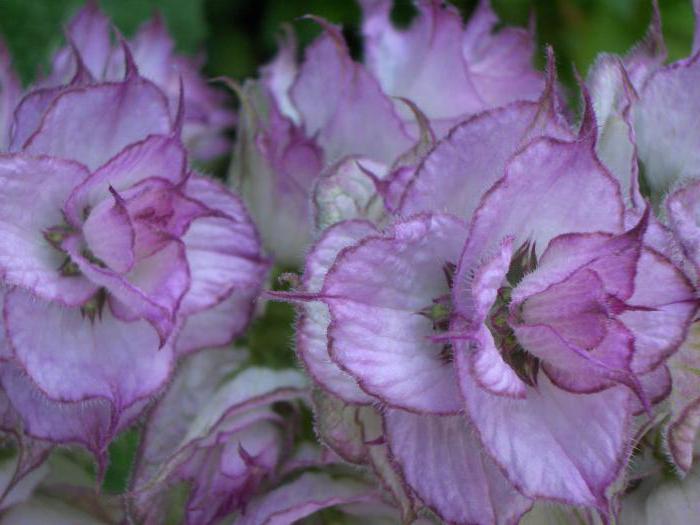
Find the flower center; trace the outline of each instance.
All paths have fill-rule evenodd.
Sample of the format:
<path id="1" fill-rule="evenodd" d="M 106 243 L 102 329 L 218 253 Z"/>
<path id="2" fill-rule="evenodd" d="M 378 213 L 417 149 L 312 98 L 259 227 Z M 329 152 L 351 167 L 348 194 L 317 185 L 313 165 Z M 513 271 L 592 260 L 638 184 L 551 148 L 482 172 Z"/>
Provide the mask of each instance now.
<path id="1" fill-rule="evenodd" d="M 499 288 L 495 302 L 487 318 L 487 325 L 504 360 L 527 385 L 536 386 L 540 360 L 523 349 L 510 325 L 511 314 L 510 307 L 512 291 L 525 275 L 533 271 L 537 265 L 537 261 L 534 244 L 526 242 L 513 255 L 509 269 L 506 275 L 507 284 Z"/>
<path id="2" fill-rule="evenodd" d="M 453 312 L 450 291 L 452 287 L 456 265 L 450 262 L 446 262 L 443 266 L 443 272 L 447 287 L 448 292 L 433 299 L 432 303 L 417 312 L 417 314 L 427 318 L 432 322 L 433 331 L 437 333 L 443 333 L 448 331 L 451 317 Z M 452 345 L 448 342 L 442 344 L 440 355 L 441 360 L 446 363 L 452 362 L 453 358 Z"/>

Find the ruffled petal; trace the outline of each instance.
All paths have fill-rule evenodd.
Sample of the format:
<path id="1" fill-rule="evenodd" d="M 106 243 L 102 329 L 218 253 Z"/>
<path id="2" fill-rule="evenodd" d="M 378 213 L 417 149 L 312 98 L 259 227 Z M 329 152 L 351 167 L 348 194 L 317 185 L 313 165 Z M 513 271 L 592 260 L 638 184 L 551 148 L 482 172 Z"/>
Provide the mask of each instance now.
<path id="1" fill-rule="evenodd" d="M 368 403 L 373 399 L 359 388 L 355 379 L 346 372 L 339 368 L 329 355 L 330 342 L 327 336 L 330 319 L 327 305 L 321 302 L 310 302 L 302 305 L 302 312 L 297 323 L 296 333 L 298 354 L 309 374 L 324 388 L 348 402 L 359 403 Z M 302 283 L 305 292 L 316 293 L 320 292 L 325 276 L 341 250 L 377 232 L 376 228 L 366 221 L 345 221 L 327 229 L 308 255 Z"/>
<path id="2" fill-rule="evenodd" d="M 389 165 L 398 155 L 411 147 L 413 142 L 407 133 L 390 99 L 386 96 L 377 82 L 362 66 L 352 61 L 341 33 L 336 27 L 324 22 L 325 33 L 306 50 L 306 58 L 291 89 L 291 99 L 299 111 L 307 136 L 318 136 L 319 144 L 323 147 L 327 164 L 349 154 L 361 155 Z"/>
<path id="3" fill-rule="evenodd" d="M 465 29 L 457 9 L 432 1 L 418 2 L 419 14 L 407 30 L 400 30 L 394 27 L 390 19 L 391 2 L 384 0 L 364 0 L 363 32 L 366 42 L 367 64 L 387 93 L 411 99 L 432 119 L 453 122 L 460 117 L 516 100 L 536 100 L 544 84 L 542 76 L 532 68 L 533 38 L 522 30 L 509 28 L 493 33 L 494 26 L 499 22 L 487 2 L 481 2 Z"/>
<path id="4" fill-rule="evenodd" d="M 82 443 L 103 460 L 106 447 L 114 436 L 137 416 L 149 401 L 166 383 L 170 375 L 173 357 L 172 348 L 167 344 L 161 349 L 156 332 L 145 322 L 124 323 L 115 318 L 105 305 L 100 314 L 92 319 L 83 315 L 79 308 L 68 309 L 55 304 L 38 301 L 22 291 L 14 290 L 6 295 L 4 312 L 6 333 L 19 368 L 4 367 L 2 377 L 3 385 L 12 403 L 24 420 L 26 430 L 30 435 L 59 443 L 72 442 Z"/>
<path id="5" fill-rule="evenodd" d="M 186 507 L 187 521 L 194 523 L 209 523 L 245 505 L 261 481 L 272 472 L 280 458 L 281 438 L 277 425 L 279 418 L 269 407 L 276 401 L 290 401 L 304 396 L 306 385 L 304 377 L 295 370 L 275 371 L 258 368 L 246 368 L 228 381 L 224 379 L 236 365 L 236 360 L 222 351 L 199 353 L 190 357 L 178 374 L 175 382 L 156 408 L 144 439 L 134 487 L 138 498 L 138 511 L 146 516 L 159 511 L 154 499 L 171 484 L 186 481 L 191 487 Z M 200 385 L 194 393 L 184 385 Z M 210 381 L 211 377 L 221 377 L 219 382 Z"/>
<path id="6" fill-rule="evenodd" d="M 678 349 L 685 339 L 688 328 L 694 317 L 698 307 L 694 288 L 688 279 L 668 258 L 649 248 L 645 248 L 641 254 L 635 277 L 635 293 L 627 300 L 628 304 L 644 306 L 648 309 L 629 309 L 620 314 L 619 318 L 635 336 L 635 351 L 631 368 L 637 373 L 645 373 L 655 368 Z"/>
<path id="7" fill-rule="evenodd" d="M 96 291 L 96 287 L 81 276 L 64 276 L 61 269 L 67 257 L 50 241 L 52 228 L 63 227 L 64 223 L 61 207 L 74 188 L 88 176 L 87 170 L 79 164 L 58 159 L 28 157 L 21 155 L 0 156 L 0 185 L 3 189 L 0 199 L 0 272 L 6 285 L 20 286 L 45 299 L 58 301 L 68 305 L 82 304 Z"/>
<path id="8" fill-rule="evenodd" d="M 110 294 L 110 307 L 118 318 L 128 321 L 139 319 L 145 319 L 154 327 L 160 338 L 162 346 L 176 328 L 176 314 L 182 299 L 190 284 L 190 273 L 186 258 L 184 244 L 176 238 L 167 242 L 155 253 L 141 260 L 126 275 L 121 275 L 90 260 L 82 253 L 80 240 L 76 237 L 72 237 L 63 243 L 63 247 L 84 276 L 97 286 L 105 288 Z"/>
<path id="9" fill-rule="evenodd" d="M 557 116 L 548 107 L 550 102 L 546 99 L 539 103 L 517 102 L 504 107 L 481 113 L 458 125 L 427 155 L 418 168 L 401 200 L 400 211 L 405 214 L 434 210 L 443 210 L 465 218 L 470 218 L 487 190 L 503 175 L 507 162 L 523 144 L 532 138 L 544 135 L 557 137 L 566 135 L 566 130 L 559 125 Z"/>
<path id="10" fill-rule="evenodd" d="M 123 200 L 117 196 L 112 203 L 106 199 L 91 211 L 82 229 L 84 239 L 92 254 L 98 259 L 119 274 L 124 274 L 132 268 L 135 262 L 135 232 L 126 206 Z"/>
<path id="11" fill-rule="evenodd" d="M 186 178 L 186 153 L 179 140 L 169 137 L 155 136 L 129 145 L 114 158 L 95 172 L 79 186 L 75 190 L 66 204 L 64 210 L 69 221 L 77 227 L 93 207 L 106 198 L 111 198 L 110 189 L 120 193 L 149 178 L 159 178 L 177 185 Z"/>
<path id="12" fill-rule="evenodd" d="M 462 290 L 470 281 L 469 274 L 477 265 L 479 258 L 494 249 L 496 244 L 507 235 L 514 238 L 514 246 L 519 246 L 528 240 L 540 249 L 560 234 L 576 232 L 605 232 L 620 233 L 623 228 L 623 205 L 618 184 L 600 163 L 593 150 L 594 144 L 589 137 L 577 142 L 563 142 L 547 138 L 537 139 L 510 160 L 507 166 L 505 176 L 498 181 L 483 198 L 473 218 L 468 238 L 456 273 L 454 299 L 458 310 L 469 310 L 469 294 Z"/>
<path id="13" fill-rule="evenodd" d="M 503 475 L 495 463 L 482 452 L 480 444 L 462 416 L 434 416 L 413 414 L 402 410 L 388 409 L 384 417 L 389 447 L 407 482 L 420 498 L 446 522 L 458 524 L 504 524 L 515 523 L 521 515 L 529 509 L 532 503 L 529 499 L 521 495 Z"/>
<path id="14" fill-rule="evenodd" d="M 192 278 L 190 287 L 182 302 L 182 314 L 188 315 L 208 309 L 233 296 L 241 307 L 236 324 L 242 328 L 248 321 L 250 306 L 259 292 L 269 264 L 262 255 L 260 241 L 255 227 L 239 199 L 211 179 L 192 174 L 185 187 L 185 195 L 206 207 L 199 217 L 195 218 L 182 237 Z"/>
<path id="15" fill-rule="evenodd" d="M 321 295 L 329 308 L 332 320 L 328 330 L 331 357 L 358 381 L 362 389 L 392 406 L 432 413 L 454 413 L 460 409 L 458 386 L 450 358 L 443 355 L 443 345 L 430 340 L 435 333 L 432 321 L 420 312 L 433 306 L 435 301 L 450 293 L 444 269 L 457 258 L 466 234 L 466 226 L 458 219 L 448 215 L 423 215 L 395 224 L 385 235 L 368 237 L 342 252 L 327 275 Z"/>
<path id="16" fill-rule="evenodd" d="M 488 393 L 475 383 L 465 368 L 466 362 L 460 353 L 456 353 L 461 372 L 460 379 L 468 415 L 479 435 L 484 447 L 506 474 L 507 478 L 524 494 L 531 497 L 549 499 L 570 504 L 590 506 L 607 513 L 607 490 L 621 472 L 628 454 L 628 438 L 630 415 L 630 395 L 626 389 L 618 387 L 592 394 L 572 394 L 555 387 L 544 374 L 539 374 L 537 387 L 528 389 L 527 397 L 523 399 L 506 398 Z"/>
<path id="17" fill-rule="evenodd" d="M 37 130 L 27 141 L 23 149 L 34 154 L 44 154 L 79 161 L 92 170 L 102 165 L 128 145 L 138 142 L 153 134 L 168 135 L 171 131 L 171 122 L 167 101 L 161 91 L 154 85 L 136 75 L 123 82 L 99 84 L 69 90 L 57 97 L 48 108 Z"/>

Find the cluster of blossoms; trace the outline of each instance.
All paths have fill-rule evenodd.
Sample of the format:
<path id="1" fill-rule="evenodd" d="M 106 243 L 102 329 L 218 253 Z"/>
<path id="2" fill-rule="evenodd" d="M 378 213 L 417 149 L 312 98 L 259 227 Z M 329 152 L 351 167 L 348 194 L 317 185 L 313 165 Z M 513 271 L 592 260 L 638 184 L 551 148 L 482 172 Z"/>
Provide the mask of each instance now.
<path id="1" fill-rule="evenodd" d="M 696 324 L 700 267 L 700 22 L 690 58 L 667 65 L 658 12 L 644 40 L 625 56 L 601 55 L 581 85 L 581 118 L 575 119 L 564 103 L 551 48 L 544 73 L 533 68 L 533 32 L 500 25 L 487 0 L 481 1 L 466 24 L 457 10 L 436 0 L 417 0 L 417 15 L 406 29 L 392 25 L 392 0 L 361 0 L 364 61 L 353 60 L 338 26 L 311 16 L 322 32 L 299 60 L 294 36 L 287 31 L 276 56 L 254 80 L 231 84 L 241 103 L 238 116 L 226 108 L 226 96 L 200 76 L 197 63 L 176 54 L 162 20 L 155 18 L 127 41 L 93 3 L 82 9 L 67 27 L 67 45 L 55 54 L 50 72 L 23 91 L 5 51 L 0 52 L 0 430 L 7 446 L 0 462 L 0 524 L 282 525 L 296 523 L 500 525 L 694 523 L 700 511 L 700 438 L 700 332 Z M 291 302 L 297 310 L 295 348 L 300 368 L 269 368 L 236 341 L 262 309 L 263 299 Z M 113 459 L 110 446 L 123 433 L 136 433 L 139 442 L 126 489 L 118 495 L 97 491 Z M 229 177 L 231 189 L 191 167 L 189 160 L 206 161 L 230 149 L 225 132 L 237 124 Z M 264 292 L 272 264 L 302 271 L 285 277 L 291 289 Z"/>

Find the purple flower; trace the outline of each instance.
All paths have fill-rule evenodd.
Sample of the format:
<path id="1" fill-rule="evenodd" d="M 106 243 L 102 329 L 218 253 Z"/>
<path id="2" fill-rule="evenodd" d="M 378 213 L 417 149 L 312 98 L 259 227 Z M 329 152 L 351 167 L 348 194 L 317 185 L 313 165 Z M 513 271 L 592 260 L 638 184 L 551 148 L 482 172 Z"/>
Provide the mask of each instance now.
<path id="1" fill-rule="evenodd" d="M 149 401 L 167 383 L 176 355 L 207 347 L 228 344 L 247 324 L 268 263 L 261 257 L 256 231 L 239 200 L 218 184 L 189 170 L 184 147 L 180 141 L 181 115 L 174 122 L 167 98 L 154 84 L 139 75 L 125 45 L 126 73 L 124 80 L 33 91 L 26 95 L 15 113 L 13 152 L 0 157 L 0 176 L 4 189 L 0 203 L 0 271 L 4 285 L 2 382 L 9 399 L 22 418 L 28 435 L 56 442 L 79 442 L 91 450 L 103 466 L 109 440 L 138 416 Z"/>
<path id="2" fill-rule="evenodd" d="M 434 148 L 421 165 L 402 205 L 423 212 L 395 222 L 383 231 L 364 221 L 345 221 L 329 228 L 309 254 L 300 290 L 288 298 L 302 301 L 296 346 L 307 369 L 319 385 L 351 404 L 382 403 L 385 440 L 404 480 L 422 501 L 446 521 L 486 523 L 514 521 L 530 507 L 532 499 L 545 499 L 590 507 L 607 515 L 611 486 L 620 475 L 632 445 L 631 418 L 668 395 L 670 384 L 665 362 L 682 342 L 697 308 L 691 283 L 664 255 L 644 244 L 648 215 L 634 228 L 625 231 L 625 211 L 619 185 L 596 156 L 596 125 L 589 102 L 578 137 L 573 135 L 557 116 L 550 94 L 537 103 L 518 103 L 488 112 L 460 126 Z M 482 151 L 482 142 L 471 140 L 485 127 L 499 133 L 496 161 L 487 162 L 494 150 Z M 417 186 L 430 176 L 459 189 L 458 179 L 477 193 L 444 191 L 440 184 Z M 442 208 L 465 214 L 468 223 L 457 217 L 431 211 Z M 498 505 L 488 505 L 488 493 L 495 494 Z M 482 498 L 465 497 L 483 490 Z"/>
<path id="3" fill-rule="evenodd" d="M 656 215 L 650 218 L 645 241 L 672 259 L 697 283 L 700 269 L 698 246 L 700 227 L 697 218 L 700 202 L 697 182 L 700 172 L 700 159 L 697 154 L 700 137 L 693 119 L 700 99 L 692 94 L 700 74 L 697 17 L 695 43 L 690 57 L 665 66 L 666 53 L 656 9 L 647 38 L 622 60 L 612 56 L 601 56 L 592 72 L 589 81 L 596 104 L 596 113 L 603 126 L 598 152 L 628 193 L 628 222 L 637 220 L 646 206 L 640 189 L 643 184 Z M 689 472 L 693 459 L 693 444 L 700 421 L 700 382 L 693 372 L 698 365 L 694 350 L 695 332 L 694 328 L 686 341 L 669 361 L 673 385 L 670 400 L 671 417 L 666 442 L 675 465 L 683 472 Z"/>
<path id="4" fill-rule="evenodd" d="M 419 15 L 414 25 L 406 32 L 397 31 L 388 20 L 390 2 L 364 2 L 367 66 L 353 62 L 339 28 L 314 17 L 325 31 L 306 51 L 302 65 L 297 65 L 294 38 L 288 33 L 275 60 L 262 69 L 261 79 L 238 88 L 244 109 L 230 177 L 251 207 L 268 249 L 284 264 L 299 264 L 313 237 L 314 223 L 321 229 L 339 218 L 368 218 L 381 208 L 382 198 L 390 205 L 390 192 L 380 197 L 376 192 L 390 173 L 417 160 L 416 147 L 424 150 L 434 137 L 431 125 L 443 135 L 449 126 L 473 114 L 515 100 L 536 100 L 545 82 L 531 66 L 532 38 L 524 31 L 508 29 L 493 33 L 496 18 L 486 2 L 482 3 L 465 30 L 457 11 L 430 1 L 418 2 Z"/>
<path id="5" fill-rule="evenodd" d="M 216 350 L 195 354 L 183 363 L 168 391 L 151 415 L 142 444 L 133 485 L 136 496 L 136 510 L 140 520 L 146 523 L 161 523 L 161 518 L 168 509 L 167 491 L 179 483 L 187 483 L 190 488 L 184 511 L 184 523 L 195 525 L 209 524 L 244 507 L 257 492 L 260 484 L 276 477 L 280 464 L 291 455 L 291 423 L 275 411 L 273 405 L 280 402 L 293 403 L 306 396 L 306 379 L 296 371 L 276 371 L 255 367 L 241 369 L 239 360 L 227 351 Z"/>
<path id="6" fill-rule="evenodd" d="M 177 110 L 181 83 L 184 93 L 184 117 L 182 138 L 190 154 L 197 160 L 207 161 L 226 153 L 231 145 L 223 133 L 235 124 L 235 115 L 226 105 L 227 98 L 224 93 L 210 85 L 200 72 L 202 61 L 183 56 L 175 53 L 174 44 L 160 15 L 156 14 L 153 19 L 143 24 L 129 44 L 134 62 L 142 76 L 157 85 L 168 98 L 173 119 Z M 115 81 L 123 77 L 125 60 L 122 47 L 113 45 L 111 36 L 112 28 L 111 22 L 99 8 L 97 2 L 91 1 L 81 9 L 67 26 L 67 38 L 69 45 L 59 50 L 54 57 L 52 70 L 48 77 L 39 82 L 39 87 L 58 87 L 73 83 L 80 77 L 84 81 Z"/>
<path id="7" fill-rule="evenodd" d="M 384 91 L 391 96 L 409 98 L 423 111 L 442 134 L 462 119 L 486 109 L 497 107 L 516 100 L 537 100 L 544 84 L 542 75 L 533 68 L 534 39 L 532 32 L 517 28 L 494 29 L 499 21 L 488 0 L 481 0 L 465 27 L 457 8 L 431 0 L 417 1 L 418 15 L 407 30 L 395 29 L 390 19 L 392 2 L 387 0 L 362 0 L 363 12 L 363 32 L 366 44 L 365 54 L 368 68 L 379 81 Z"/>

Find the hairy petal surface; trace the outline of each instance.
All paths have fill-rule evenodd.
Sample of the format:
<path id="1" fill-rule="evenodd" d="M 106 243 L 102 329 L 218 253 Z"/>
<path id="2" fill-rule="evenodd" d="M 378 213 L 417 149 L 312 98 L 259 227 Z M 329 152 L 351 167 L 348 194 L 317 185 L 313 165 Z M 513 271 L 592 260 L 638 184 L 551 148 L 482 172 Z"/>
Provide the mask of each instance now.
<path id="1" fill-rule="evenodd" d="M 531 507 L 531 501 L 519 493 L 505 477 L 493 461 L 482 451 L 479 443 L 463 416 L 441 416 L 413 414 L 399 409 L 388 409 L 384 417 L 389 446 L 395 460 L 399 464 L 407 482 L 424 502 L 446 522 L 458 524 L 505 524 L 516 523 L 519 517 Z"/>
<path id="2" fill-rule="evenodd" d="M 154 84 L 134 75 L 123 82 L 98 84 L 69 90 L 57 97 L 46 111 L 38 128 L 24 146 L 24 150 L 33 154 L 44 154 L 79 161 L 92 170 L 102 165 L 128 145 L 144 139 L 151 134 L 169 135 L 172 126 L 166 98 Z"/>
<path id="3" fill-rule="evenodd" d="M 460 410 L 459 391 L 452 363 L 440 356 L 444 346 L 429 339 L 435 333 L 432 321 L 419 313 L 450 292 L 443 268 L 457 259 L 466 234 L 464 222 L 450 215 L 420 215 L 395 224 L 383 235 L 368 237 L 341 253 L 325 279 L 322 294 L 331 314 L 331 324 L 328 330 L 332 358 L 355 378 L 364 390 L 392 406 L 429 413 L 453 413 Z"/>
<path id="4" fill-rule="evenodd" d="M 458 352 L 461 373 L 460 378 L 468 416 L 476 428 L 484 447 L 502 469 L 508 478 L 523 494 L 535 498 L 544 498 L 571 504 L 595 507 L 607 513 L 607 489 L 618 477 L 629 452 L 627 441 L 630 407 L 630 393 L 622 387 L 611 388 L 599 393 L 587 394 L 572 394 L 556 388 L 543 373 L 538 376 L 537 388 L 529 388 L 525 399 L 516 399 L 493 395 L 483 390 L 464 368 L 466 359 Z"/>
<path id="5" fill-rule="evenodd" d="M 3 189 L 0 198 L 0 272 L 6 284 L 23 287 L 40 297 L 70 305 L 82 304 L 96 291 L 96 287 L 82 276 L 62 276 L 60 269 L 66 258 L 44 235 L 51 228 L 63 226 L 64 222 L 61 207 L 74 188 L 88 176 L 87 169 L 76 163 L 45 157 L 32 157 L 18 154 L 0 156 L 0 185 Z"/>
<path id="6" fill-rule="evenodd" d="M 351 59 L 341 33 L 336 27 L 324 22 L 325 33 L 321 36 L 307 49 L 305 60 L 300 69 L 299 74 L 290 91 L 291 98 L 300 113 L 306 136 L 318 136 L 319 144 L 323 147 L 327 163 L 333 162 L 346 155 L 353 154 L 368 157 L 376 161 L 391 164 L 398 155 L 411 147 L 413 141 L 406 131 L 390 100 L 369 72 Z M 368 121 L 374 123 L 367 128 Z"/>
<path id="7" fill-rule="evenodd" d="M 368 403 L 373 399 L 359 388 L 355 379 L 336 365 L 329 354 L 330 343 L 327 333 L 330 322 L 328 307 L 323 301 L 305 303 L 301 306 L 302 312 L 298 320 L 296 333 L 298 354 L 310 375 L 324 388 L 348 402 L 357 403 Z M 302 283 L 304 292 L 316 293 L 320 292 L 326 275 L 333 264 L 339 252 L 368 236 L 378 233 L 374 226 L 365 221 L 343 221 L 327 229 L 321 238 L 314 246 L 307 258 Z"/>

